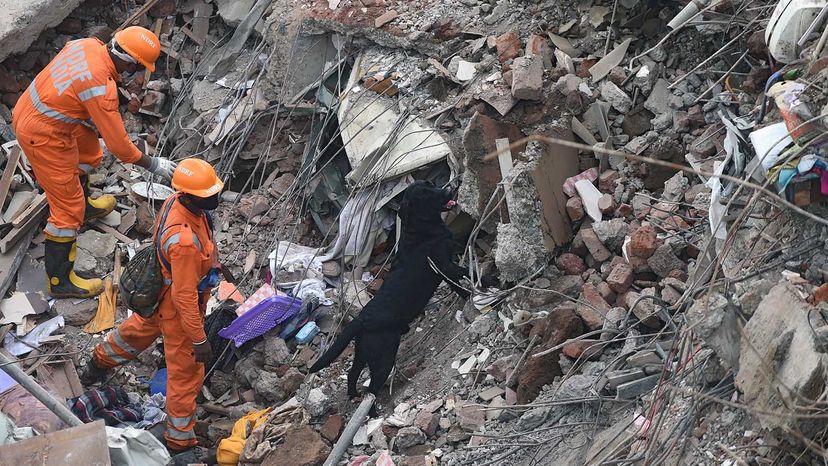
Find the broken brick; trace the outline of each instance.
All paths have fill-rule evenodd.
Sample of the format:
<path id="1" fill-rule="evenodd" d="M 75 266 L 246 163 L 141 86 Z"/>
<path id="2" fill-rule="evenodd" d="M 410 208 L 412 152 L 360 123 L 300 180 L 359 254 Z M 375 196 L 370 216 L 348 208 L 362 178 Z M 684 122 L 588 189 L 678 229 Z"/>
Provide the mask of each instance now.
<path id="1" fill-rule="evenodd" d="M 658 240 L 655 228 L 651 225 L 645 225 L 634 231 L 630 237 L 630 242 L 628 246 L 629 253 L 634 256 L 644 259 L 650 258 L 658 247 Z"/>
<path id="2" fill-rule="evenodd" d="M 562 351 L 564 355 L 572 359 L 591 360 L 598 360 L 603 349 L 603 345 L 600 340 L 590 339 L 584 339 L 567 344 L 563 347 Z"/>
<path id="3" fill-rule="evenodd" d="M 320 428 L 320 434 L 327 440 L 331 442 L 336 442 L 344 427 L 344 416 L 337 414 L 328 417 L 325 422 Z"/>
<path id="4" fill-rule="evenodd" d="M 610 193 L 614 192 L 616 182 L 620 176 L 618 172 L 614 170 L 606 170 L 600 174 L 598 178 L 598 184 L 599 190 L 606 193 Z"/>
<path id="5" fill-rule="evenodd" d="M 609 259 L 612 255 L 611 253 L 598 238 L 594 231 L 590 228 L 580 229 L 581 236 L 584 243 L 589 252 L 597 262 L 603 262 Z"/>
<path id="6" fill-rule="evenodd" d="M 616 209 L 616 204 L 614 199 L 612 195 L 607 194 L 603 194 L 598 201 L 598 206 L 600 211 L 605 214 L 612 214 Z"/>
<path id="7" fill-rule="evenodd" d="M 512 94 L 514 98 L 522 100 L 541 100 L 543 87 L 543 67 L 541 57 L 536 55 L 528 55 L 523 57 L 515 58 L 511 66 L 512 74 Z"/>
<path id="8" fill-rule="evenodd" d="M 604 299 L 594 285 L 587 283 L 582 287 L 582 299 L 589 305 L 581 304 L 577 306 L 576 311 L 586 325 L 591 330 L 595 330 L 603 327 L 604 323 L 604 317 L 611 307 Z"/>
<path id="9" fill-rule="evenodd" d="M 375 27 L 380 28 L 397 18 L 399 15 L 397 11 L 392 9 L 387 11 L 380 16 L 375 19 Z"/>
<path id="10" fill-rule="evenodd" d="M 521 47 L 520 44 L 520 40 L 517 34 L 513 31 L 509 31 L 497 37 L 496 42 L 497 56 L 501 63 L 504 63 L 519 56 Z"/>
<path id="11" fill-rule="evenodd" d="M 428 437 L 434 436 L 437 430 L 439 423 L 439 419 L 440 417 L 438 413 L 433 413 L 423 409 L 416 415 L 414 422 L 414 426 L 420 429 Z"/>
<path id="12" fill-rule="evenodd" d="M 541 57 L 543 65 L 545 69 L 552 69 L 552 61 L 553 53 L 547 38 L 533 33 L 528 39 L 526 45 L 526 55 L 536 55 Z"/>
<path id="13" fill-rule="evenodd" d="M 562 253 L 556 260 L 557 267 L 566 275 L 581 275 L 586 269 L 584 261 L 577 255 L 570 253 Z"/>
<path id="14" fill-rule="evenodd" d="M 607 278 L 607 283 L 611 289 L 612 289 L 617 293 L 625 293 L 630 287 L 634 280 L 634 272 L 631 266 L 626 263 L 622 263 L 615 266 Z"/>
<path id="15" fill-rule="evenodd" d="M 576 196 L 567 200 L 566 205 L 566 210 L 568 215 L 572 221 L 576 221 L 580 220 L 584 217 L 585 213 L 583 204 L 580 197 Z"/>

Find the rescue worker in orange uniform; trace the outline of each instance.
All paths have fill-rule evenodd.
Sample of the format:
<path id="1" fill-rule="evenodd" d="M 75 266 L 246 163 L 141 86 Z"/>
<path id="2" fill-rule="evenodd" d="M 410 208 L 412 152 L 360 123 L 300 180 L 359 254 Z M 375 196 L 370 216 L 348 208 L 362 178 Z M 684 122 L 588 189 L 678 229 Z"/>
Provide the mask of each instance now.
<path id="1" fill-rule="evenodd" d="M 223 184 L 210 164 L 202 160 L 191 158 L 179 162 L 172 178 L 172 185 L 178 192 L 166 200 L 156 221 L 154 237 L 160 245 L 158 253 L 165 284 L 161 292 L 158 309 L 149 319 L 135 313 L 109 334 L 105 340 L 95 348 L 93 357 L 82 374 L 82 381 L 88 385 L 104 380 L 109 370 L 132 360 L 162 335 L 167 369 L 167 393 L 166 397 L 167 423 L 164 436 L 168 447 L 172 452 L 188 450 L 198 444 L 194 431 L 197 395 L 201 389 L 205 373 L 204 363 L 212 362 L 212 350 L 204 330 L 204 316 L 211 289 L 218 283 L 219 264 L 212 236 L 212 223 L 209 212 L 217 207 Z"/>
<path id="2" fill-rule="evenodd" d="M 108 150 L 125 163 L 136 164 L 163 178 L 169 179 L 176 164 L 163 158 L 151 157 L 129 140 L 119 110 L 117 83 L 123 73 L 132 74 L 145 68 L 154 71 L 154 64 L 160 53 L 160 41 L 150 30 L 135 26 L 118 32 L 108 45 L 95 38 L 80 39 L 68 42 L 44 70 L 40 72 L 18 101 L 13 113 L 13 125 L 18 141 L 47 197 L 50 214 L 45 230 L 46 240 L 45 266 L 50 294 L 56 298 L 96 296 L 104 289 L 101 279 L 85 279 L 76 275 L 73 270 L 76 249 L 75 240 L 79 229 L 85 221 L 106 216 L 115 208 L 116 200 L 111 194 L 92 199 L 89 194 L 87 173 L 101 163 L 103 152 L 96 133 L 86 122 L 90 119 L 102 136 Z"/>

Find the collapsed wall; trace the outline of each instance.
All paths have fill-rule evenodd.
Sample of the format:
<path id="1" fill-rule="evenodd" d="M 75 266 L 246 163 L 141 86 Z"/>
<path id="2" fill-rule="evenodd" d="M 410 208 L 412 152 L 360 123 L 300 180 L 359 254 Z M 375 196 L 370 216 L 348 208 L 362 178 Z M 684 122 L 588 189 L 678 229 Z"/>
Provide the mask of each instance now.
<path id="1" fill-rule="evenodd" d="M 72 12 L 77 8 L 82 0 L 5 0 L 0 3 L 0 41 L 3 45 L 0 55 L 0 62 L 10 55 L 23 52 L 31 45 L 44 30 L 57 26 Z"/>

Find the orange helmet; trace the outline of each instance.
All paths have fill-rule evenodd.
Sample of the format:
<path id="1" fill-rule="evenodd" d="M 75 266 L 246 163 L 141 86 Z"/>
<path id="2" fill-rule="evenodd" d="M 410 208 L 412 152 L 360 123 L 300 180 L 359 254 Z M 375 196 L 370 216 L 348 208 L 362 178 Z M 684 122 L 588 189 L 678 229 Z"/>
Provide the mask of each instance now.
<path id="1" fill-rule="evenodd" d="M 173 188 L 179 191 L 203 198 L 208 198 L 220 192 L 224 186 L 223 182 L 218 178 L 213 167 L 207 162 L 203 160 L 194 158 L 189 158 L 179 162 L 173 174 L 171 183 Z"/>
<path id="2" fill-rule="evenodd" d="M 161 50 L 159 38 L 151 31 L 145 28 L 138 26 L 131 26 L 115 33 L 114 38 L 118 45 L 129 55 L 153 73 L 155 70 L 155 62 L 160 55 Z"/>

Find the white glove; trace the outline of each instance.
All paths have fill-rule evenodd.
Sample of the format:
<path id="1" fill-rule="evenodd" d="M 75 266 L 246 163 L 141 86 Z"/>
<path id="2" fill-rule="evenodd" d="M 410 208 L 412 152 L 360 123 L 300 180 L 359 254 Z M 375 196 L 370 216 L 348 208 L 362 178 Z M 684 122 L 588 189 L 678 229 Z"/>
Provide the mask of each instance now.
<path id="1" fill-rule="evenodd" d="M 176 167 L 176 163 L 168 159 L 157 157 L 150 157 L 150 164 L 148 171 L 163 178 L 169 182 L 172 178 L 173 173 Z"/>

